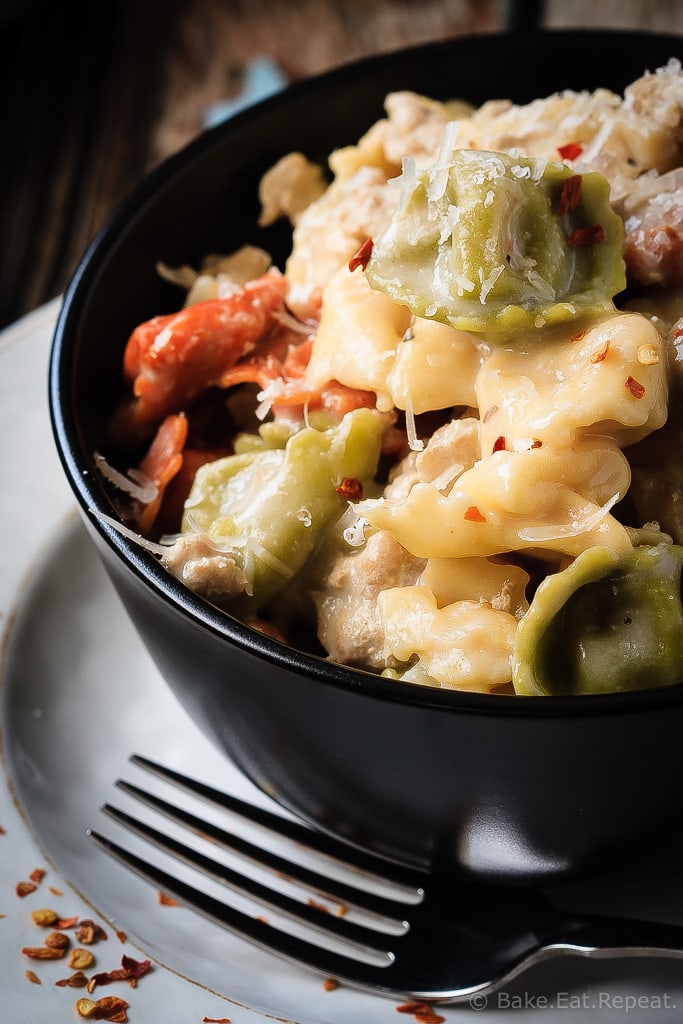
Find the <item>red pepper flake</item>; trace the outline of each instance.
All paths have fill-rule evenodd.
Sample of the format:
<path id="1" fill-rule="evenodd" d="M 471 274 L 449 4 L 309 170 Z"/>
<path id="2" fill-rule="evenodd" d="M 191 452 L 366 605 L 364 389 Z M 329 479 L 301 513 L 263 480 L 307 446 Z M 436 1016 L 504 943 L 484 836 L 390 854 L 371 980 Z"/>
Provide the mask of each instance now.
<path id="1" fill-rule="evenodd" d="M 101 926 L 91 919 L 83 919 L 78 924 L 78 930 L 76 936 L 77 941 L 87 945 L 93 944 L 98 941 L 103 941 L 107 940 L 107 933 Z"/>
<path id="2" fill-rule="evenodd" d="M 60 979 L 55 982 L 56 987 L 85 988 L 89 982 L 84 972 L 79 970 L 71 975 L 67 978 Z"/>
<path id="3" fill-rule="evenodd" d="M 565 216 L 570 211 L 576 209 L 579 204 L 582 181 L 582 175 L 574 175 L 564 180 L 557 208 L 557 215 L 561 217 Z"/>
<path id="4" fill-rule="evenodd" d="M 38 984 L 38 985 L 42 984 L 41 979 L 37 976 L 35 972 L 29 969 L 25 970 L 25 976 L 28 980 L 34 984 Z"/>
<path id="5" fill-rule="evenodd" d="M 137 981 L 149 972 L 152 968 L 151 960 L 138 961 L 131 957 L 124 954 L 121 960 L 121 967 L 106 971 L 102 971 L 92 975 L 87 984 L 88 992 L 92 992 L 96 987 L 120 981 L 127 981 L 135 988 Z"/>
<path id="6" fill-rule="evenodd" d="M 645 396 L 646 390 L 645 386 L 630 375 L 629 375 L 625 382 L 625 386 L 632 396 L 637 399 L 641 399 Z"/>
<path id="7" fill-rule="evenodd" d="M 324 990 L 328 992 L 336 990 L 340 985 L 339 981 L 335 978 L 331 977 L 327 977 L 323 982 L 323 986 Z"/>
<path id="8" fill-rule="evenodd" d="M 122 967 L 129 972 L 129 977 L 139 979 L 149 972 L 152 967 L 151 961 L 147 959 L 139 961 L 125 954 L 122 957 Z"/>
<path id="9" fill-rule="evenodd" d="M 568 245 L 572 247 L 580 247 L 603 242 L 606 236 L 604 228 L 598 224 L 577 228 L 568 235 L 566 240 Z"/>
<path id="10" fill-rule="evenodd" d="M 204 1016 L 202 1019 L 202 1024 L 231 1024 L 231 1020 L 226 1017 L 219 1018 Z"/>
<path id="11" fill-rule="evenodd" d="M 497 437 L 493 444 L 492 453 L 495 453 L 499 451 L 504 451 L 506 448 L 506 441 L 505 437 L 501 435 L 502 436 Z"/>
<path id="12" fill-rule="evenodd" d="M 5 835 L 6 833 L 6 831 L 4 827 L 0 825 L 0 835 Z"/>
<path id="13" fill-rule="evenodd" d="M 44 868 L 35 868 L 29 875 L 29 879 L 37 884 L 40 884 L 45 876 L 46 872 Z"/>
<path id="14" fill-rule="evenodd" d="M 22 898 L 36 891 L 37 885 L 31 882 L 19 882 L 16 886 L 16 895 L 21 898 Z"/>
<path id="15" fill-rule="evenodd" d="M 464 519 L 469 522 L 486 523 L 486 518 L 480 511 L 477 506 L 474 505 L 467 508 L 464 514 Z"/>
<path id="16" fill-rule="evenodd" d="M 363 486 L 360 480 L 353 478 L 343 478 L 340 484 L 335 489 L 338 494 L 345 499 L 351 501 L 358 501 L 362 500 L 363 494 Z"/>
<path id="17" fill-rule="evenodd" d="M 576 335 L 571 336 L 570 341 L 575 342 L 581 341 L 586 335 L 586 329 L 579 331 Z"/>
<path id="18" fill-rule="evenodd" d="M 96 1001 L 96 1008 L 93 1014 L 93 1019 L 111 1022 L 111 1024 L 125 1024 L 128 1020 L 126 1013 L 129 1004 L 121 998 L 116 996 L 106 996 Z"/>
<path id="19" fill-rule="evenodd" d="M 125 943 L 127 940 L 127 933 L 122 930 L 117 930 L 115 933 L 117 938 L 121 943 Z"/>
<path id="20" fill-rule="evenodd" d="M 68 929 L 74 927 L 78 922 L 78 916 L 75 916 L 67 918 L 62 918 L 57 922 L 55 923 L 54 927 L 60 929 Z"/>
<path id="21" fill-rule="evenodd" d="M 436 1014 L 431 1004 L 427 1002 L 409 1002 L 396 1007 L 397 1012 L 413 1015 L 418 1024 L 442 1024 L 447 1019 L 440 1015 Z"/>
<path id="22" fill-rule="evenodd" d="M 348 265 L 350 272 L 354 272 L 360 266 L 364 271 L 371 256 L 374 244 L 372 238 L 368 238 L 360 247 L 356 253 L 350 259 Z"/>
<path id="23" fill-rule="evenodd" d="M 590 362 L 593 364 L 597 364 L 601 362 L 606 358 L 610 348 L 610 340 L 606 339 L 601 347 L 592 353 L 590 357 Z"/>
<path id="24" fill-rule="evenodd" d="M 59 897 L 63 897 L 63 892 L 57 888 L 53 886 L 49 886 L 48 888 L 50 893 L 55 896 Z"/>
<path id="25" fill-rule="evenodd" d="M 583 148 L 581 144 L 577 142 L 571 142 L 557 147 L 557 151 L 562 160 L 574 160 L 580 156 L 583 151 Z"/>
<path id="26" fill-rule="evenodd" d="M 158 892 L 158 901 L 160 905 L 165 906 L 178 906 L 178 902 L 176 900 L 162 892 Z"/>

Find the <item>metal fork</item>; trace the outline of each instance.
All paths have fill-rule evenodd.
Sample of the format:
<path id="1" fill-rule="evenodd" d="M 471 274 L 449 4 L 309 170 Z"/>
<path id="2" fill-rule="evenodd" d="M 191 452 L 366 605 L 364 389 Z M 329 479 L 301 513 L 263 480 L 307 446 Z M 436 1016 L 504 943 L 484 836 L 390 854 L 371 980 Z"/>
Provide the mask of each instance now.
<path id="1" fill-rule="evenodd" d="M 349 985 L 396 998 L 457 1003 L 488 995 L 534 964 L 559 955 L 590 957 L 661 956 L 683 958 L 683 927 L 612 917 L 569 914 L 554 907 L 542 893 L 526 886 L 481 882 L 468 877 L 441 877 L 364 852 L 292 820 L 249 804 L 136 754 L 131 762 L 187 793 L 251 823 L 294 846 L 290 856 L 267 849 L 133 784 L 119 780 L 118 787 L 193 835 L 264 868 L 272 875 L 273 884 L 264 884 L 107 803 L 101 809 L 115 821 L 164 852 L 262 907 L 257 913 L 241 910 L 128 851 L 93 829 L 87 832 L 96 845 L 165 893 L 220 926 L 265 949 Z M 284 879 L 303 887 L 303 896 L 293 896 L 277 886 Z"/>

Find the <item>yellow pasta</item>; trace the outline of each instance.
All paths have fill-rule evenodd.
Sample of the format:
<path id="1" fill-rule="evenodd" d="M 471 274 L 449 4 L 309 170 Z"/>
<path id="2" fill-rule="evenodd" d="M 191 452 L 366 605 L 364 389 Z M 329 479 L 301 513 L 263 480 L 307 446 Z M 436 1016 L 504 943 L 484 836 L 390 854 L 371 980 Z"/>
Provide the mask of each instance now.
<path id="1" fill-rule="evenodd" d="M 561 447 L 588 433 L 613 437 L 621 445 L 631 444 L 663 425 L 667 418 L 668 386 L 667 362 L 662 337 L 649 319 L 636 313 L 617 313 L 594 324 L 564 326 L 550 330 L 547 341 L 539 345 L 538 338 L 526 337 L 496 349 L 478 375 L 476 383 L 477 400 L 482 420 L 482 449 L 490 452 L 497 438 L 504 437 L 507 444 L 534 439 Z"/>

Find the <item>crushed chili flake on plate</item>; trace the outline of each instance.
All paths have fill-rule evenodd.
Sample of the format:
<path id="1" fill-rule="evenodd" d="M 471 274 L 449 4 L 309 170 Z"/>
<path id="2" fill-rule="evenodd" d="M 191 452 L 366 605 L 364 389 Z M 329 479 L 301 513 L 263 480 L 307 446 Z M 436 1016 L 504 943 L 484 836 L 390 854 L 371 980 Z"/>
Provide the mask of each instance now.
<path id="1" fill-rule="evenodd" d="M 52 947 L 42 946 L 34 946 L 30 947 L 23 947 L 21 950 L 22 954 L 32 959 L 52 960 L 63 958 L 65 950 Z"/>
<path id="2" fill-rule="evenodd" d="M 420 1002 L 416 1001 L 403 1004 L 396 1007 L 397 1012 L 405 1014 L 409 1014 L 413 1015 L 418 1024 L 443 1024 L 446 1018 L 436 1013 L 431 1004 L 425 1001 Z"/>
<path id="3" fill-rule="evenodd" d="M 160 905 L 165 906 L 178 906 L 178 902 L 176 900 L 162 892 L 158 892 L 158 901 Z"/>
<path id="4" fill-rule="evenodd" d="M 88 983 L 88 979 L 83 971 L 77 971 L 67 978 L 56 980 L 55 985 L 59 987 L 85 988 Z"/>
<path id="5" fill-rule="evenodd" d="M 78 916 L 74 916 L 66 918 L 60 918 L 59 920 L 55 925 L 56 928 L 64 930 L 69 929 L 75 926 L 78 922 Z"/>
<path id="6" fill-rule="evenodd" d="M 36 891 L 37 887 L 34 883 L 22 881 L 22 882 L 17 883 L 15 891 L 18 897 L 22 898 Z"/>
<path id="7" fill-rule="evenodd" d="M 78 924 L 78 930 L 76 934 L 76 940 L 86 945 L 93 944 L 94 942 L 107 940 L 108 937 L 106 932 L 101 926 L 91 919 L 82 919 Z"/>

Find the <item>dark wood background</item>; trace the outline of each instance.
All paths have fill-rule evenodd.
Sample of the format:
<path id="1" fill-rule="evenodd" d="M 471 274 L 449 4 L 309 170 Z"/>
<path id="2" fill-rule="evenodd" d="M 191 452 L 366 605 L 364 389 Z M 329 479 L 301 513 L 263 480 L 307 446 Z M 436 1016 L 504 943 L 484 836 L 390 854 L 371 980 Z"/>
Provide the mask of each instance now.
<path id="1" fill-rule="evenodd" d="M 206 111 L 211 105 L 240 94 L 245 70 L 258 56 L 271 60 L 288 80 L 299 79 L 361 56 L 419 42 L 470 33 L 508 31 L 539 16 L 546 27 L 621 27 L 683 33 L 683 0 L 445 0 L 163 0 L 0 0 L 0 196 L 0 328 L 61 292 L 90 240 L 115 206 L 150 169 L 203 130 Z"/>

